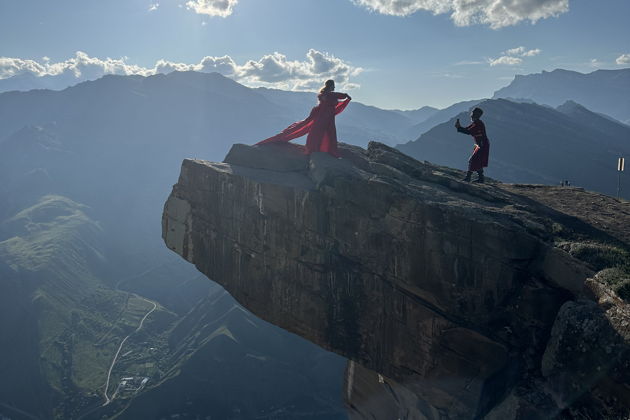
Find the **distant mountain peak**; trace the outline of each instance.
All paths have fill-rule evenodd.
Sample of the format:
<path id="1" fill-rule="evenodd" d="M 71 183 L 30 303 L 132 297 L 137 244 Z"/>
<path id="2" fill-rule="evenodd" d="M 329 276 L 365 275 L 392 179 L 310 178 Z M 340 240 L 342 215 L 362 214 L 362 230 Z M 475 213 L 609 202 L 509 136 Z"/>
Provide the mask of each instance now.
<path id="1" fill-rule="evenodd" d="M 630 69 L 596 70 L 590 73 L 582 73 L 570 70 L 560 69 L 527 75 L 517 75 L 509 85 L 495 92 L 493 97 L 494 99 L 507 97 L 527 99 L 540 104 L 544 104 L 556 107 L 571 100 L 595 112 L 605 114 L 618 120 L 624 122 L 630 121 Z"/>
<path id="2" fill-rule="evenodd" d="M 562 104 L 555 108 L 562 112 L 569 110 L 574 110 L 583 109 L 587 109 L 578 103 L 572 100 L 567 100 Z"/>
<path id="3" fill-rule="evenodd" d="M 617 157 L 630 155 L 630 146 L 627 141 L 630 136 L 630 127 L 591 110 L 576 101 L 568 100 L 556 108 L 545 105 L 513 102 L 505 99 L 493 99 L 482 102 L 479 106 L 485 111 L 483 117 L 493 149 L 487 175 L 507 182 L 518 182 L 555 184 L 563 180 L 570 180 L 572 184 L 612 195 L 616 194 L 615 178 Z M 404 145 L 399 145 L 398 149 L 420 160 L 425 160 L 453 167 L 466 168 L 470 145 L 452 128 L 456 117 L 465 122 L 466 114 L 463 109 L 460 114 L 451 116 L 449 120 L 432 128 L 417 140 Z"/>

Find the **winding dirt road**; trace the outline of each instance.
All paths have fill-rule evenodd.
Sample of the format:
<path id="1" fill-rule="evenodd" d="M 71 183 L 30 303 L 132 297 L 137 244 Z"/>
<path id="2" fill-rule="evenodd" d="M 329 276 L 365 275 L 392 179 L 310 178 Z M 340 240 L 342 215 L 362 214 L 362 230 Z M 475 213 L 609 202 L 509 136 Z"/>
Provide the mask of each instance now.
<path id="1" fill-rule="evenodd" d="M 141 320 L 137 328 L 123 339 L 120 344 L 110 366 L 107 376 L 106 382 L 104 386 L 103 394 L 105 399 L 103 406 L 108 405 L 115 397 L 117 393 L 118 387 L 110 399 L 108 395 L 108 390 L 112 371 L 117 361 L 119 354 L 128 338 L 142 329 L 144 322 L 151 313 L 157 309 L 157 304 L 154 302 L 144 298 L 136 295 L 139 298 L 153 305 L 153 308 L 147 312 Z"/>

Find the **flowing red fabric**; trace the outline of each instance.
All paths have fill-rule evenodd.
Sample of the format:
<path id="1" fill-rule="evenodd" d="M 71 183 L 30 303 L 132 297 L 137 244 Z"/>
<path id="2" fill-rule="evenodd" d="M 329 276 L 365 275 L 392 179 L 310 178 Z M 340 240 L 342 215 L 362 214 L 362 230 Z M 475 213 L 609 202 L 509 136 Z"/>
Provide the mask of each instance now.
<path id="1" fill-rule="evenodd" d="M 306 142 L 306 153 L 310 154 L 317 151 L 326 152 L 336 157 L 339 157 L 335 120 L 335 115 L 339 114 L 346 108 L 350 101 L 347 95 L 335 92 L 329 92 L 317 95 L 320 103 L 312 109 L 309 115 L 306 119 L 294 123 L 276 135 L 256 143 L 258 145 L 273 143 L 286 142 L 302 136 L 308 134 Z M 338 100 L 346 98 L 342 103 Z"/>

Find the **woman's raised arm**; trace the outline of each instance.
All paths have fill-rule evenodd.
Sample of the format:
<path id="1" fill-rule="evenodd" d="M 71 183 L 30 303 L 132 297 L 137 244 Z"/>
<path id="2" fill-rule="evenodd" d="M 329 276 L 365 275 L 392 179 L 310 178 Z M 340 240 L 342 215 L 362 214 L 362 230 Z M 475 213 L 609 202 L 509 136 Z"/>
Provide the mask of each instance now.
<path id="1" fill-rule="evenodd" d="M 348 94 L 344 93 L 336 92 L 332 92 L 333 96 L 334 94 L 335 99 L 340 100 L 347 99 L 351 100 L 351 98 Z"/>

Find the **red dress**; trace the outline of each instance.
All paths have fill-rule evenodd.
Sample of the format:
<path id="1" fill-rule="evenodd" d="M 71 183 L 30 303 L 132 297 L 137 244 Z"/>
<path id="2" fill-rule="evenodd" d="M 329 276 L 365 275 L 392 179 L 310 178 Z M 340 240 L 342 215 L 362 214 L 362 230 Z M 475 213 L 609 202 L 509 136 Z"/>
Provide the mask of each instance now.
<path id="1" fill-rule="evenodd" d="M 309 116 L 305 119 L 292 124 L 280 133 L 269 138 L 256 143 L 257 145 L 280 142 L 287 142 L 291 140 L 302 136 L 308 134 L 306 141 L 306 153 L 310 153 L 319 151 L 328 153 L 336 157 L 340 157 L 337 147 L 337 138 L 335 120 L 335 115 L 341 113 L 350 102 L 348 95 L 336 92 L 326 92 L 318 94 L 318 98 L 319 104 L 312 109 Z M 338 101 L 345 99 L 342 103 Z"/>
<path id="2" fill-rule="evenodd" d="M 466 127 L 462 127 L 458 128 L 458 132 L 472 135 L 474 139 L 475 143 L 474 149 L 469 161 L 468 171 L 478 171 L 488 166 L 490 144 L 487 137 L 484 123 L 480 120 L 476 120 L 470 125 Z"/>

